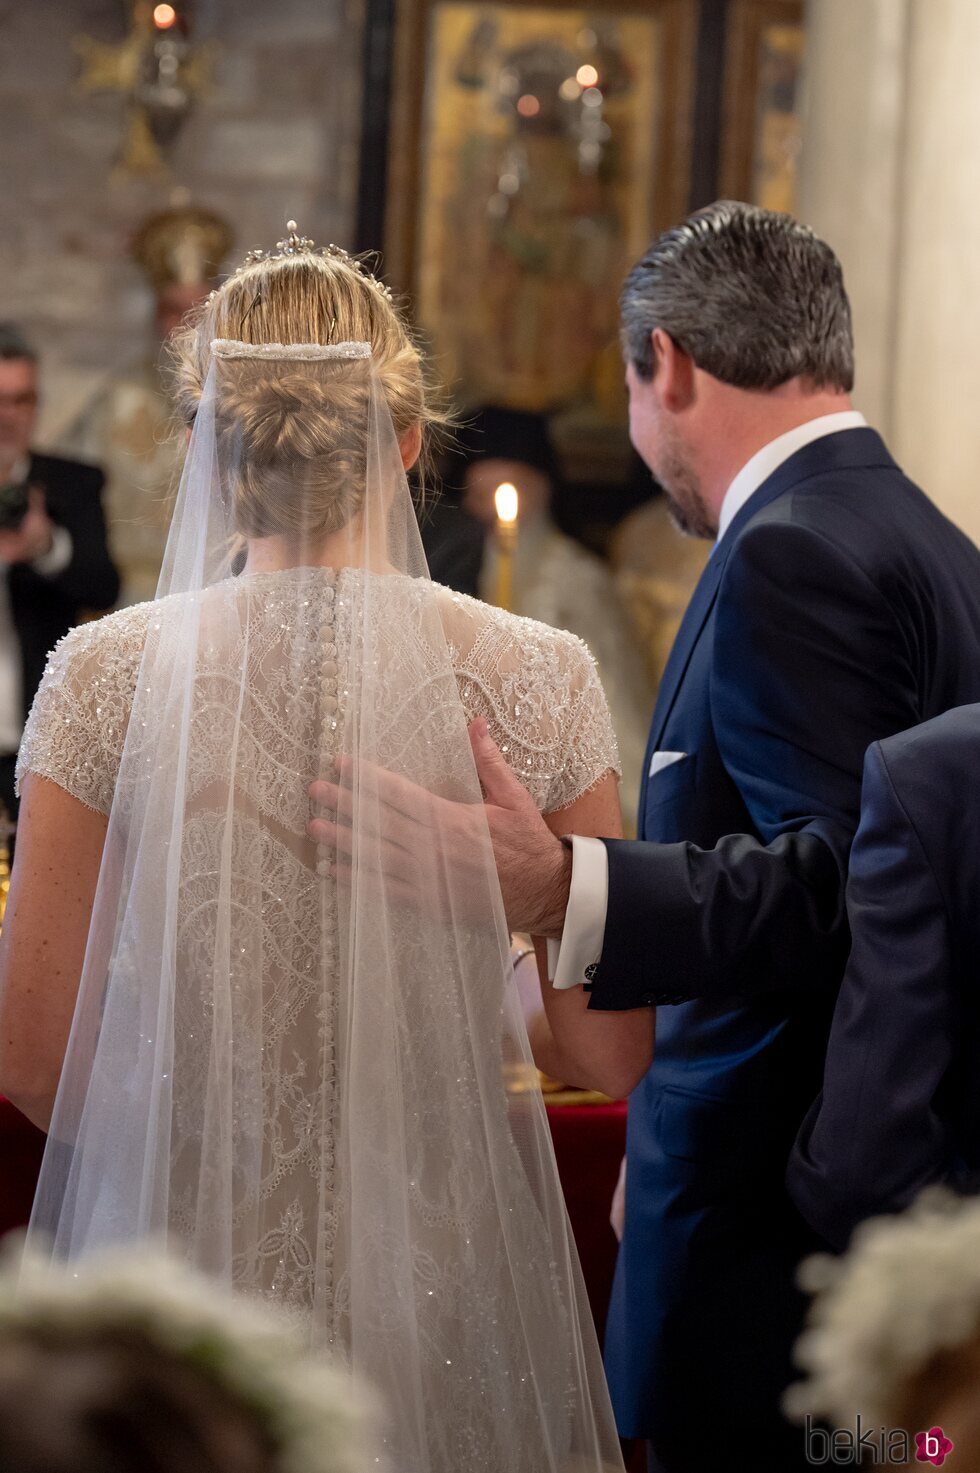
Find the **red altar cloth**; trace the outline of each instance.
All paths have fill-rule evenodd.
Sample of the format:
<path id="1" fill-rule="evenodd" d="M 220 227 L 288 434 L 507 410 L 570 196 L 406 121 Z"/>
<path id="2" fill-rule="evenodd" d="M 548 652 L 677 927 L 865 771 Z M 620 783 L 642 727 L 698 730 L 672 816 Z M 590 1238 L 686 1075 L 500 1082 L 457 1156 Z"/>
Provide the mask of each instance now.
<path id="1" fill-rule="evenodd" d="M 602 1105 L 579 1105 L 554 1106 L 547 1108 L 559 1173 L 596 1325 L 601 1341 L 610 1296 L 617 1249 L 616 1239 L 609 1222 L 609 1211 L 625 1147 L 627 1104 L 623 1101 Z"/>
<path id="2" fill-rule="evenodd" d="M 625 1101 L 607 1105 L 553 1106 L 547 1110 L 560 1175 L 597 1331 L 602 1341 L 616 1259 L 617 1243 L 609 1222 L 609 1211 L 625 1147 L 627 1107 Z M 622 1444 L 627 1473 L 647 1473 L 647 1456 L 644 1442 Z"/>

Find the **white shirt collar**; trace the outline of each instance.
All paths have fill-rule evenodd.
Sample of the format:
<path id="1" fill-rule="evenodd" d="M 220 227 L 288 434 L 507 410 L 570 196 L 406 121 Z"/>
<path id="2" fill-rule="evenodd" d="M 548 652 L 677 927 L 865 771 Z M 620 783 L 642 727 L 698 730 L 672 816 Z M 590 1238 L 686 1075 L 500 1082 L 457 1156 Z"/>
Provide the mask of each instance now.
<path id="1" fill-rule="evenodd" d="M 821 438 L 842 431 L 867 426 L 863 415 L 856 411 L 842 411 L 816 418 L 781 435 L 759 450 L 737 474 L 727 489 L 721 506 L 716 544 L 720 542 L 738 512 L 761 485 L 787 460 L 800 449 Z"/>

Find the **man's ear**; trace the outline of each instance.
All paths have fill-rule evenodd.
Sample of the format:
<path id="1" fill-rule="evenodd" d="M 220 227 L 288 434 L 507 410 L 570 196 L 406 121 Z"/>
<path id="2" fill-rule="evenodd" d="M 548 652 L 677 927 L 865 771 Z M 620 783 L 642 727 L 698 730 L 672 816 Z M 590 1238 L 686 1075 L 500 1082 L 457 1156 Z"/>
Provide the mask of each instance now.
<path id="1" fill-rule="evenodd" d="M 655 328 L 652 334 L 654 377 L 664 409 L 674 413 L 681 412 L 691 406 L 695 396 L 695 368 L 692 358 L 662 328 Z"/>
<path id="2" fill-rule="evenodd" d="M 416 463 L 421 452 L 422 442 L 422 432 L 420 424 L 415 424 L 402 435 L 399 441 L 399 447 L 403 467 L 406 472 Z"/>

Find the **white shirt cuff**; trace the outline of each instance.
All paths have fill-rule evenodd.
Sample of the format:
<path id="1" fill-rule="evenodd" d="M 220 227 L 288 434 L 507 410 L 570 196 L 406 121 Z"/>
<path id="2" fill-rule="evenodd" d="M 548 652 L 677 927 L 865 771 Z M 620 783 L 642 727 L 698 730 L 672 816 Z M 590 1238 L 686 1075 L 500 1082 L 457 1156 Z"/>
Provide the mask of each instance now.
<path id="1" fill-rule="evenodd" d="M 569 896 L 561 942 L 548 941 L 548 973 L 554 989 L 563 990 L 586 983 L 585 968 L 600 960 L 608 903 L 608 858 L 605 845 L 598 839 L 573 836 L 571 840 L 573 858 Z"/>
<path id="2" fill-rule="evenodd" d="M 54 526 L 52 532 L 52 543 L 48 551 L 32 561 L 32 568 L 43 576 L 55 576 L 66 568 L 71 561 L 73 550 L 72 537 L 65 527 Z"/>

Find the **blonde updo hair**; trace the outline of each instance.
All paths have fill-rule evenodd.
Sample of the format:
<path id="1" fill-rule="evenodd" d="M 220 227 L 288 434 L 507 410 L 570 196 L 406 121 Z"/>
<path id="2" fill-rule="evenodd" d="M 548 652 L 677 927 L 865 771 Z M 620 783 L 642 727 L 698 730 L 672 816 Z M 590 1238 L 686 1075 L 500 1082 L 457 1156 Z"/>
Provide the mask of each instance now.
<path id="1" fill-rule="evenodd" d="M 222 359 L 215 410 L 218 439 L 233 443 L 240 468 L 234 489 L 234 516 L 238 532 L 247 537 L 282 535 L 314 541 L 346 526 L 362 506 L 366 476 L 366 420 L 371 380 L 364 363 L 322 360 L 312 372 L 310 363 L 286 359 Z M 422 475 L 429 460 L 433 433 L 449 423 L 426 381 L 419 350 L 394 303 L 348 258 L 307 253 L 253 262 L 232 275 L 171 340 L 177 411 L 186 426 L 193 424 L 212 362 L 211 341 L 226 338 L 255 345 L 366 342 L 372 346 L 371 371 L 385 398 L 399 440 L 416 428 L 420 431 Z"/>

